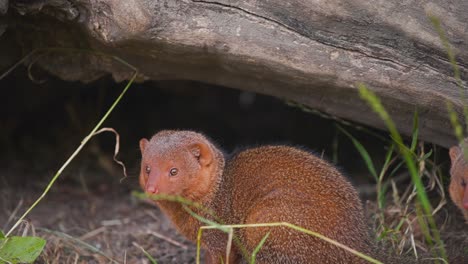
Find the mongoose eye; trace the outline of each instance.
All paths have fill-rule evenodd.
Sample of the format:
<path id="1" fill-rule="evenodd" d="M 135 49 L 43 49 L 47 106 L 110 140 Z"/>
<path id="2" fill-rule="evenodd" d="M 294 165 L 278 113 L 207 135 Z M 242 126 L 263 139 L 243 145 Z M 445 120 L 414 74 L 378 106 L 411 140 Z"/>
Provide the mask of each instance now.
<path id="1" fill-rule="evenodd" d="M 176 168 L 172 168 L 170 171 L 170 176 L 176 176 L 178 173 L 178 169 Z"/>
<path id="2" fill-rule="evenodd" d="M 462 178 L 461 185 L 462 187 L 466 187 L 467 184 L 465 180 L 463 179 Z"/>
<path id="3" fill-rule="evenodd" d="M 145 167 L 145 171 L 148 175 L 151 171 L 151 170 L 149 166 L 147 166 Z"/>

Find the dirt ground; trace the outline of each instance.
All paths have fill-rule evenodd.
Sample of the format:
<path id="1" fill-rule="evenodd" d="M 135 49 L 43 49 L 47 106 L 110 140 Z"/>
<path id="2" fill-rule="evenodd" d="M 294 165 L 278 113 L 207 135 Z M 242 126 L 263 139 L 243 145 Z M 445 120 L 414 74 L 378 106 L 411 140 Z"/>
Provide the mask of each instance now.
<path id="1" fill-rule="evenodd" d="M 27 223 L 17 230 L 16 234 L 39 235 L 47 240 L 46 249 L 37 262 L 42 263 L 110 263 L 114 261 L 118 263 L 150 263 L 142 249 L 144 249 L 160 263 L 195 263 L 196 249 L 193 243 L 187 241 L 174 230 L 169 222 L 154 205 L 138 199 L 131 194 L 132 189 L 138 190 L 134 176 L 112 185 L 103 182 L 96 184 L 91 189 L 84 184 L 73 184 L 69 182 L 59 182 L 50 193 L 27 218 Z M 9 175 L 0 175 L 2 182 L 0 192 L 0 223 L 4 224 L 3 229 L 7 230 L 19 216 L 42 193 L 42 188 L 46 183 L 25 186 L 8 184 Z M 452 263 L 468 263 L 468 229 L 454 207 L 448 204 L 438 218 L 439 226 L 442 226 L 442 232 Z M 419 248 L 420 262 L 411 257 L 405 259 L 405 263 L 433 263 L 429 255 Z M 97 178 L 102 176 L 89 174 L 81 178 Z M 368 211 L 369 223 L 376 212 Z M 368 210 L 372 210 L 372 204 L 368 202 Z"/>
<path id="2" fill-rule="evenodd" d="M 27 218 L 28 224 L 23 225 L 16 233 L 21 235 L 26 230 L 28 235 L 34 234 L 46 238 L 47 242 L 46 250 L 41 256 L 38 263 L 109 263 L 114 260 L 119 263 L 150 263 L 141 248 L 145 249 L 150 254 L 160 263 L 195 263 L 196 247 L 175 232 L 169 223 L 155 206 L 135 198 L 128 189 L 121 186 L 109 186 L 101 185 L 95 190 L 86 190 L 77 186 L 59 183 L 46 198 Z M 0 191 L 0 222 L 5 230 L 10 226 L 41 193 L 41 188 L 9 188 L 7 184 L 2 184 Z"/>

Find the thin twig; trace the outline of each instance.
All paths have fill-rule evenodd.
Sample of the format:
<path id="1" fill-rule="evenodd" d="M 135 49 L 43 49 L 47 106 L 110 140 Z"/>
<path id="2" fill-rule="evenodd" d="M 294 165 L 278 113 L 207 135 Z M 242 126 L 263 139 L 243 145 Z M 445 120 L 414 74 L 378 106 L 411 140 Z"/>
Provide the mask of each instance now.
<path id="1" fill-rule="evenodd" d="M 130 222 L 131 221 L 127 218 L 123 218 L 125 219 L 121 219 L 105 220 L 101 221 L 101 225 L 104 226 L 111 226 L 122 225 Z"/>
<path id="2" fill-rule="evenodd" d="M 159 222 L 160 220 L 153 212 L 149 210 L 145 210 L 146 215 L 147 214 L 156 221 Z"/>
<path id="3" fill-rule="evenodd" d="M 168 237 L 161 234 L 157 233 L 153 231 L 148 232 L 148 233 L 156 237 L 164 240 L 168 242 L 169 243 L 182 248 L 183 248 L 185 251 L 188 247 Z"/>
<path id="4" fill-rule="evenodd" d="M 106 229 L 106 227 L 104 226 L 102 226 L 89 232 L 85 234 L 78 238 L 81 240 L 85 240 L 95 236 L 105 231 Z"/>
<path id="5" fill-rule="evenodd" d="M 17 205 L 13 211 L 10 215 L 7 221 L 4 226 L 3 230 L 5 230 L 8 225 L 13 219 L 16 215 L 18 211 L 21 207 L 23 203 L 23 199 L 20 199 L 19 203 Z"/>

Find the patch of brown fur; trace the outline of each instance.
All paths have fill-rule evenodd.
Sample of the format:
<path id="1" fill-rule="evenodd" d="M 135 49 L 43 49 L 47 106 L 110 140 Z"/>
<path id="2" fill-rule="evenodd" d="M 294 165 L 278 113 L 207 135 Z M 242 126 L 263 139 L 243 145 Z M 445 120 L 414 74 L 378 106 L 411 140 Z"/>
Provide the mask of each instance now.
<path id="1" fill-rule="evenodd" d="M 371 254 L 371 246 L 367 227 L 364 220 L 363 209 L 356 190 L 331 164 L 305 151 L 287 146 L 267 146 L 248 149 L 239 153 L 229 160 L 224 169 L 224 159 L 219 150 L 203 135 L 189 131 L 162 131 L 154 136 L 142 152 L 143 163 L 152 161 L 153 157 L 162 157 L 161 150 L 166 155 L 162 159 L 186 157 L 187 145 L 202 141 L 212 151 L 215 161 L 208 174 L 199 173 L 201 179 L 192 179 L 185 195 L 195 191 L 198 202 L 215 212 L 216 216 L 225 224 L 246 224 L 276 222 L 286 222 L 300 226 L 319 233 L 366 254 Z M 237 229 L 235 235 L 250 254 L 266 233 L 272 232 L 257 256 L 256 263 L 367 263 L 356 256 L 317 238 L 290 229 L 282 228 L 251 228 Z M 164 211 L 181 233 L 194 242 L 198 229 L 202 224 L 191 216 L 177 203 L 165 201 L 157 201 L 158 206 Z M 204 231 L 202 243 L 209 255 L 208 263 L 217 263 L 224 258 L 226 248 L 227 234 L 217 230 Z M 241 250 L 233 244 L 230 263 L 242 262 Z M 201 185 L 211 186 L 203 192 L 199 191 Z M 209 219 L 215 219 L 200 211 L 196 212 Z"/>

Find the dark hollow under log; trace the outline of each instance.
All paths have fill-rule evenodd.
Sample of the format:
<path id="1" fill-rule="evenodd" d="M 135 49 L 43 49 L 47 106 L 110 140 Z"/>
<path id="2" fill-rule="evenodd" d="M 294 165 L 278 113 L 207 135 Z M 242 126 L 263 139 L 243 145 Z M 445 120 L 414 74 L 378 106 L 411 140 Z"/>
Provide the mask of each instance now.
<path id="1" fill-rule="evenodd" d="M 406 135 L 411 135 L 413 112 L 418 109 L 420 121 L 420 135 L 422 139 L 446 147 L 455 144 L 456 140 L 448 118 L 447 101 L 452 102 L 461 119 L 463 103 L 446 50 L 428 16 L 438 17 L 456 55 L 462 80 L 466 80 L 468 56 L 468 2 L 464 0 L 402 1 L 388 1 L 384 0 L 324 1 L 297 0 L 291 1 L 245 0 L 241 1 L 157 0 L 68 0 L 4 1 L 0 2 L 0 11 L 7 13 L 0 19 L 0 28 L 7 28 L 2 37 L 9 45 L 1 45 L 4 54 L 20 49 L 22 55 L 40 47 L 45 50 L 29 60 L 63 79 L 89 81 L 109 73 L 118 81 L 128 79 L 132 71 L 109 57 L 87 52 L 91 50 L 117 56 L 138 68 L 141 80 L 155 80 L 170 79 L 193 80 L 262 93 L 290 100 L 332 115 L 378 128 L 384 128 L 384 124 L 359 96 L 356 83 L 362 82 L 377 93 L 401 132 Z M 61 50 L 56 47 L 72 48 L 81 50 Z M 467 83 L 462 81 L 462 89 L 466 91 Z"/>

